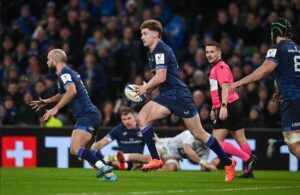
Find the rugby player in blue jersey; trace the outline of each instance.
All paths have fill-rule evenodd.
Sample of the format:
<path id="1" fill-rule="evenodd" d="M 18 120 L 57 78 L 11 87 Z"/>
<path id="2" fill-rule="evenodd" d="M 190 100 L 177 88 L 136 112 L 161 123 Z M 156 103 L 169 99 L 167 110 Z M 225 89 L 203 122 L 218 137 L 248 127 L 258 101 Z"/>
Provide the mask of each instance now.
<path id="1" fill-rule="evenodd" d="M 100 150 L 105 146 L 114 140 L 116 140 L 118 145 L 120 149 L 117 154 L 122 156 L 124 152 L 125 153 L 127 154 L 134 153 L 143 154 L 145 143 L 143 137 L 142 139 L 142 134 L 139 128 L 138 128 L 135 114 L 133 110 L 129 108 L 123 108 L 120 113 L 122 124 L 120 124 L 116 126 L 104 137 L 100 140 L 94 143 L 91 148 L 98 154 L 100 153 L 99 150 Z M 125 167 L 125 163 L 121 162 L 117 163 L 119 169 L 131 169 L 132 165 Z"/>
<path id="2" fill-rule="evenodd" d="M 224 152 L 215 138 L 203 129 L 197 109 L 193 101 L 192 96 L 186 85 L 179 79 L 179 67 L 175 56 L 171 48 L 161 40 L 163 32 L 163 28 L 160 22 L 155 20 L 148 20 L 143 22 L 140 28 L 141 32 L 141 38 L 143 45 L 149 49 L 148 58 L 152 70 L 153 76 L 148 83 L 144 82 L 144 84 L 140 86 L 135 86 L 136 93 L 143 96 L 158 86 L 161 94 L 147 103 L 141 110 L 138 116 L 139 124 L 145 141 L 151 155 L 152 159 L 148 164 L 144 165 L 141 169 L 146 171 L 148 170 L 160 168 L 163 164 L 157 152 L 153 138 L 154 134 L 152 124 L 154 121 L 168 117 L 172 112 L 182 118 L 186 126 L 196 138 L 204 143 L 217 154 L 222 162 L 225 166 L 226 177 L 225 178 L 226 181 L 232 181 L 235 177 L 235 160 L 228 157 Z"/>
<path id="3" fill-rule="evenodd" d="M 116 175 L 112 173 L 112 167 L 106 165 L 92 153 L 89 149 L 85 148 L 87 144 L 92 138 L 97 128 L 101 123 L 101 115 L 98 109 L 91 101 L 79 74 L 71 68 L 67 66 L 67 57 L 64 51 L 60 49 L 53 49 L 48 54 L 47 58 L 48 58 L 47 62 L 48 68 L 54 70 L 58 77 L 58 83 L 59 93 L 47 99 L 41 99 L 33 101 L 31 103 L 32 108 L 37 110 L 49 104 L 56 103 L 56 105 L 51 109 L 46 111 L 43 117 L 45 121 L 49 119 L 49 117 L 56 115 L 63 107 L 69 104 L 74 118 L 77 121 L 71 136 L 70 150 L 71 154 L 75 155 L 80 158 L 88 161 L 92 165 L 98 169 L 97 177 L 102 178 L 107 181 L 116 181 L 117 179 Z"/>
<path id="4" fill-rule="evenodd" d="M 265 60 L 262 65 L 249 75 L 234 83 L 230 88 L 234 89 L 243 85 L 260 80 L 273 71 L 276 73 L 276 78 L 281 98 L 280 103 L 280 110 L 283 135 L 291 153 L 295 155 L 300 160 L 300 46 L 291 40 L 292 34 L 292 27 L 289 21 L 284 18 L 279 18 L 271 24 L 271 37 L 274 44 L 268 51 Z"/>

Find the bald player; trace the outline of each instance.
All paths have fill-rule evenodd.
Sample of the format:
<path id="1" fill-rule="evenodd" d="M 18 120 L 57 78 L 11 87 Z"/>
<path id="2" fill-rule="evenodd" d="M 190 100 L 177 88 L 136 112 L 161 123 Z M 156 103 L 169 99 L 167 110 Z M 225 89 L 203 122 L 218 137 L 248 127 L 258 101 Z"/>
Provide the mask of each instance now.
<path id="1" fill-rule="evenodd" d="M 102 178 L 106 181 L 116 181 L 117 179 L 116 175 L 112 173 L 112 167 L 106 165 L 90 150 L 86 148 L 87 143 L 91 140 L 97 128 L 101 123 L 101 113 L 91 101 L 79 74 L 67 66 L 67 57 L 64 51 L 60 49 L 53 49 L 48 54 L 47 66 L 51 70 L 55 70 L 55 72 L 58 77 L 58 83 L 59 93 L 47 99 L 40 99 L 31 102 L 31 107 L 37 111 L 49 104 L 56 103 L 56 105 L 51 109 L 46 111 L 43 117 L 43 120 L 47 121 L 50 117 L 55 115 L 65 106 L 69 104 L 74 118 L 76 121 L 71 137 L 70 150 L 71 154 L 75 155 L 80 158 L 88 161 L 93 166 L 98 169 L 97 177 Z"/>

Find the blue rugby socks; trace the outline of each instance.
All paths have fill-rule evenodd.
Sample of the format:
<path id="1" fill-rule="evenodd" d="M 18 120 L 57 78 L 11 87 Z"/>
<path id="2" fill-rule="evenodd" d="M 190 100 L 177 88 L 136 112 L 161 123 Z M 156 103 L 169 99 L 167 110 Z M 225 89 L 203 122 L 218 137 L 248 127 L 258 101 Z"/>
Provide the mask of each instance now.
<path id="1" fill-rule="evenodd" d="M 77 156 L 85 160 L 86 160 L 91 163 L 96 165 L 99 168 L 105 165 L 102 161 L 97 158 L 91 151 L 85 148 L 82 147 L 78 150 L 77 155 Z"/>
<path id="2" fill-rule="evenodd" d="M 143 136 L 144 141 L 145 139 L 146 144 L 151 155 L 152 159 L 160 159 L 155 145 L 154 137 L 154 133 L 152 125 L 149 125 L 147 126 L 143 129 L 141 129 Z"/>
<path id="3" fill-rule="evenodd" d="M 232 162 L 226 154 L 222 149 L 220 145 L 216 139 L 215 139 L 213 135 L 212 136 L 211 134 L 209 139 L 205 144 L 205 145 L 215 152 L 225 166 L 228 166 L 232 164 Z"/>
<path id="4" fill-rule="evenodd" d="M 103 160 L 103 156 L 100 152 L 99 150 L 94 149 L 90 151 L 96 156 L 98 160 Z"/>

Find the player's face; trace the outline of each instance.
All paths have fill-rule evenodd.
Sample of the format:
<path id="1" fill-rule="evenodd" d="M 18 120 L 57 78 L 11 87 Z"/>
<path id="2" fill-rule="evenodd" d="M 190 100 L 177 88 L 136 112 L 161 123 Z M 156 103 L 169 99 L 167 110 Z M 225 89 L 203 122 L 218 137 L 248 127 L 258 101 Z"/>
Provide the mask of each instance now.
<path id="1" fill-rule="evenodd" d="M 219 50 L 214 46 L 206 46 L 206 57 L 209 63 L 214 63 L 219 60 L 221 59 L 221 51 Z"/>
<path id="2" fill-rule="evenodd" d="M 156 34 L 159 34 L 155 31 L 150 30 L 146 28 L 147 29 L 142 29 L 141 32 L 142 35 L 141 38 L 142 41 L 144 46 L 146 47 L 150 47 L 155 41 L 155 37 L 156 39 L 158 35 Z"/>
<path id="3" fill-rule="evenodd" d="M 121 116 L 121 120 L 123 124 L 127 129 L 131 129 L 136 128 L 136 120 L 133 114 L 131 113 L 126 114 L 128 115 L 123 115 Z"/>
<path id="4" fill-rule="evenodd" d="M 49 69 L 51 70 L 55 70 L 56 68 L 55 63 L 56 65 L 56 60 L 52 57 L 54 56 L 48 55 L 47 58 L 47 64 Z"/>

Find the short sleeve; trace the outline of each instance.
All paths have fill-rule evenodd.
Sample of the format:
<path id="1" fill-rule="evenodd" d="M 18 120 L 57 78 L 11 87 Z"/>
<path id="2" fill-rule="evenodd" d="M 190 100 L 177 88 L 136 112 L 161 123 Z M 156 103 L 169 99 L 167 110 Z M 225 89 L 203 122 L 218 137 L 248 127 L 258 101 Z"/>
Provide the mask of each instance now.
<path id="1" fill-rule="evenodd" d="M 266 54 L 265 60 L 270 60 L 274 61 L 278 66 L 279 62 L 279 50 L 277 46 L 275 46 L 271 47 L 267 52 L 267 56 Z"/>
<path id="2" fill-rule="evenodd" d="M 220 85 L 224 83 L 230 83 L 231 74 L 230 70 L 228 66 L 221 65 L 217 67 L 216 67 L 215 71 L 216 77 L 217 80 Z"/>
<path id="3" fill-rule="evenodd" d="M 168 56 L 166 52 L 159 52 L 155 54 L 154 53 L 155 67 L 156 69 L 163 68 L 168 68 L 168 65 L 167 60 Z"/>
<path id="4" fill-rule="evenodd" d="M 110 138 L 112 140 L 118 139 L 117 138 L 118 136 L 119 126 L 115 127 L 106 135 L 106 136 Z"/>
<path id="5" fill-rule="evenodd" d="M 60 75 L 60 79 L 62 82 L 65 89 L 67 89 L 65 88 L 71 84 L 76 83 L 73 81 L 72 74 L 72 73 L 66 71 L 64 72 Z"/>

